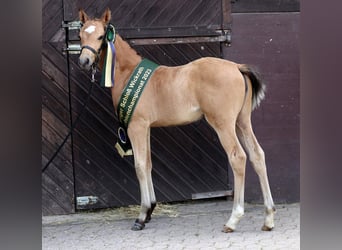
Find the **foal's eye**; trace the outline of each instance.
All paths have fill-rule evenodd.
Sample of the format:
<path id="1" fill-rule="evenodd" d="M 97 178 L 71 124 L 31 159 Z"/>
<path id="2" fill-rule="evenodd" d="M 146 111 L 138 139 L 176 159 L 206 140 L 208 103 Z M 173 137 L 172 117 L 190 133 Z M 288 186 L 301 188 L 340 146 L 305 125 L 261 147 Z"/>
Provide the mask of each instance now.
<path id="1" fill-rule="evenodd" d="M 98 40 L 102 40 L 104 36 L 103 35 L 99 37 L 98 36 Z"/>

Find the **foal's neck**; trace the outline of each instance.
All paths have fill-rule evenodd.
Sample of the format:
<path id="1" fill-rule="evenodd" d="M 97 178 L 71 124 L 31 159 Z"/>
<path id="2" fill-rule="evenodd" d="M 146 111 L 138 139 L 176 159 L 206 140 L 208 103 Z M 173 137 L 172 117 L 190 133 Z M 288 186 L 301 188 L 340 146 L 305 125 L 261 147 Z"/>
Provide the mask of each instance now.
<path id="1" fill-rule="evenodd" d="M 131 74 L 134 69 L 142 59 L 133 48 L 131 48 L 129 44 L 120 37 L 122 36 L 117 35 L 115 43 L 116 53 L 116 61 L 117 69 L 122 73 L 126 73 L 124 72 L 129 71 L 129 75 Z"/>
<path id="2" fill-rule="evenodd" d="M 140 62 L 142 59 L 133 48 L 118 35 L 116 35 L 115 43 L 114 44 L 116 52 L 115 73 L 115 81 L 118 76 L 118 80 L 124 77 L 127 73 L 130 75 L 134 69 Z M 100 58 L 99 65 L 99 69 L 102 70 L 106 52 L 107 54 L 107 50 L 106 49 L 102 51 Z"/>
<path id="3" fill-rule="evenodd" d="M 142 59 L 133 48 L 118 35 L 116 35 L 115 43 L 114 44 L 116 52 L 115 72 L 114 85 L 112 89 L 112 96 L 114 103 L 115 107 L 116 107 L 123 89 L 136 66 L 140 63 Z M 104 50 L 101 55 L 99 65 L 101 71 L 103 66 L 106 50 Z"/>

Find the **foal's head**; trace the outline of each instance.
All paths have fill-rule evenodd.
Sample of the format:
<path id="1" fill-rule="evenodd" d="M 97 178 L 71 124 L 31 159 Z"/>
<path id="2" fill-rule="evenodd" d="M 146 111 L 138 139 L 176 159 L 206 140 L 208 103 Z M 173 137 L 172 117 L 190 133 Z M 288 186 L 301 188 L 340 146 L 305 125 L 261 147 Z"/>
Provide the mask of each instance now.
<path id="1" fill-rule="evenodd" d="M 81 29 L 79 34 L 81 41 L 82 50 L 79 59 L 79 64 L 82 68 L 86 70 L 90 70 L 91 66 L 97 63 L 99 59 L 100 54 L 104 44 L 104 37 L 106 32 L 106 28 L 111 18 L 111 11 L 107 8 L 100 19 L 93 19 L 89 18 L 87 14 L 86 14 L 82 8 L 79 12 L 79 18 L 83 25 Z"/>

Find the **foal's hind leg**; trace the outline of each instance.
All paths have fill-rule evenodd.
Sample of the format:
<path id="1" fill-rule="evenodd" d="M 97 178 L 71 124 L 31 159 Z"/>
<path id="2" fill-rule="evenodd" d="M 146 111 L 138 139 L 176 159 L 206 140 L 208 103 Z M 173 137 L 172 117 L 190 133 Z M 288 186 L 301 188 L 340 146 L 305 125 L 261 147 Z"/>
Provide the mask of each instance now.
<path id="1" fill-rule="evenodd" d="M 129 136 L 132 144 L 134 155 L 135 168 L 137 177 L 139 181 L 141 197 L 141 206 L 140 213 L 138 218 L 131 229 L 135 231 L 142 230 L 145 226 L 146 219 L 150 219 L 153 208 L 152 202 L 156 204 L 151 175 L 152 166 L 151 161 L 150 143 L 149 142 L 150 128 L 144 124 L 140 124 L 132 121 L 128 129 Z"/>
<path id="2" fill-rule="evenodd" d="M 221 143 L 228 157 L 230 165 L 232 168 L 234 176 L 234 200 L 233 207 L 231 215 L 229 219 L 225 225 L 222 231 L 226 233 L 231 232 L 235 230 L 238 223 L 244 214 L 244 196 L 245 174 L 246 155 L 240 143 L 239 142 L 235 132 L 235 124 L 234 119 L 230 119 L 231 122 L 228 124 L 223 124 L 219 125 L 215 123 L 215 120 L 207 119 L 210 125 L 215 129 L 217 133 Z"/>
<path id="3" fill-rule="evenodd" d="M 248 116 L 242 117 L 240 116 L 237 123 L 237 133 L 240 140 L 246 149 L 249 155 L 250 160 L 259 178 L 260 183 L 264 201 L 264 204 L 266 208 L 266 214 L 264 224 L 262 228 L 263 231 L 271 231 L 274 227 L 274 216 L 275 210 L 273 201 L 269 185 L 266 168 L 264 152 L 258 142 L 253 132 L 250 119 Z"/>
<path id="4" fill-rule="evenodd" d="M 219 137 L 221 142 L 226 152 L 229 159 L 229 162 L 232 168 L 234 176 L 234 202 L 232 212 L 230 217 L 226 224 L 224 225 L 223 232 L 232 232 L 235 230 L 238 223 L 244 214 L 244 197 L 245 179 L 245 175 L 246 155 L 241 146 L 235 134 L 231 128 L 231 131 L 219 131 Z"/>

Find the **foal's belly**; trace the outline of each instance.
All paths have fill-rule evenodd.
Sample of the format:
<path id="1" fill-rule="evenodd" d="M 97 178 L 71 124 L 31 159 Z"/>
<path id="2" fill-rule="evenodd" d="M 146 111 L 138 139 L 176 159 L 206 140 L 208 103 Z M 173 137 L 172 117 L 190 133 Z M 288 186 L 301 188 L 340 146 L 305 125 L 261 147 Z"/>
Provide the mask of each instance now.
<path id="1" fill-rule="evenodd" d="M 184 107 L 182 108 L 180 107 L 176 109 L 172 109 L 161 114 L 157 118 L 152 124 L 151 122 L 151 127 L 155 127 L 172 126 L 189 124 L 202 118 L 203 114 L 198 106 L 192 106 L 190 107 Z"/>

